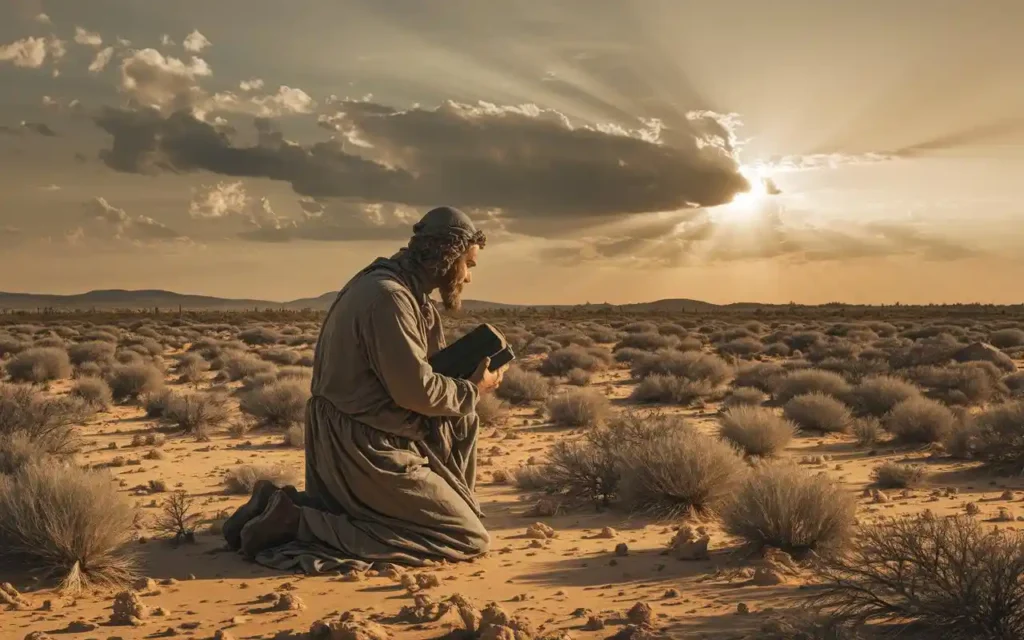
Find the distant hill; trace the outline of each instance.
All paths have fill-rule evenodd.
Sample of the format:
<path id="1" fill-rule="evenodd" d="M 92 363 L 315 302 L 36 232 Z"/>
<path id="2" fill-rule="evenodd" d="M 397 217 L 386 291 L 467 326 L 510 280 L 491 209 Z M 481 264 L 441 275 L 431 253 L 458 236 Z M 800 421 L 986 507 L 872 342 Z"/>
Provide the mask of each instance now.
<path id="1" fill-rule="evenodd" d="M 336 297 L 337 291 L 328 292 L 316 297 L 298 299 L 284 302 L 254 299 L 238 299 L 186 294 L 163 290 L 136 290 L 108 289 L 68 295 L 0 292 L 0 309 L 15 310 L 34 310 L 42 308 L 53 308 L 65 310 L 78 310 L 140 309 L 151 308 L 201 310 L 234 310 L 278 308 L 293 310 L 309 309 L 326 310 Z M 581 305 L 519 305 L 479 300 L 467 299 L 463 301 L 464 309 L 471 311 L 524 308 L 549 309 L 564 309 L 582 306 L 589 309 L 614 308 L 630 311 L 698 312 L 712 310 L 721 306 L 697 300 L 683 299 L 668 299 L 642 303 L 619 305 L 605 303 Z"/>

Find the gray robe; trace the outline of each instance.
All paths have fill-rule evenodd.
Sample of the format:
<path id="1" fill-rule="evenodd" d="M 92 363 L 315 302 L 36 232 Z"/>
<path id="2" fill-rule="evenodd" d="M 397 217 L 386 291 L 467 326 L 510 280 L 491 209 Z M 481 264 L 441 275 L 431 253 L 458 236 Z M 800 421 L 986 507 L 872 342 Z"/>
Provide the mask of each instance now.
<path id="1" fill-rule="evenodd" d="M 440 315 L 429 299 L 422 279 L 400 254 L 390 259 L 378 259 L 345 285 L 326 316 L 315 351 L 311 397 L 306 410 L 306 487 L 300 496 L 301 520 L 296 541 L 258 554 L 257 562 L 274 568 L 315 573 L 348 569 L 365 570 L 375 561 L 422 566 L 425 560 L 467 560 L 487 551 L 490 537 L 479 519 L 482 515 L 474 496 L 478 420 L 475 411 L 479 391 L 472 383 L 435 374 L 425 359 L 445 345 Z"/>

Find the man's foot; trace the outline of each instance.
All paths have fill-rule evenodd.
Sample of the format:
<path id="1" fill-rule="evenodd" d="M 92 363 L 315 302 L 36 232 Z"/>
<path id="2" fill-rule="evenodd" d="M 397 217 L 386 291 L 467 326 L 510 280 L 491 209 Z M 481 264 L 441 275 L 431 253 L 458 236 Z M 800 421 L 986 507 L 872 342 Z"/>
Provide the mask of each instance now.
<path id="1" fill-rule="evenodd" d="M 241 534 L 241 552 L 251 559 L 263 550 L 284 544 L 294 539 L 297 534 L 300 522 L 301 510 L 292 500 L 286 491 L 280 490 L 274 493 L 263 513 L 249 521 L 243 528 Z"/>
<path id="2" fill-rule="evenodd" d="M 237 550 L 241 545 L 241 532 L 245 525 L 254 518 L 260 515 L 267 507 L 271 498 L 278 489 L 270 480 L 261 479 L 255 483 L 252 494 L 248 502 L 236 510 L 227 520 L 222 527 L 222 533 L 230 548 Z"/>

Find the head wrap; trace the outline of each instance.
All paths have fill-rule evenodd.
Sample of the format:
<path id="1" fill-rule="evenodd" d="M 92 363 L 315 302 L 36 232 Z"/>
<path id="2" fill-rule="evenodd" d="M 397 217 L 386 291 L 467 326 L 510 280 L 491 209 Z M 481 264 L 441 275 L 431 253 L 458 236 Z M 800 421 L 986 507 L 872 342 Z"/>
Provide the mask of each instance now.
<path id="1" fill-rule="evenodd" d="M 471 239 L 477 236 L 478 230 L 468 215 L 458 209 L 446 206 L 433 208 L 425 214 L 422 219 L 413 226 L 414 235 L 437 236 L 452 234 L 467 239 Z"/>

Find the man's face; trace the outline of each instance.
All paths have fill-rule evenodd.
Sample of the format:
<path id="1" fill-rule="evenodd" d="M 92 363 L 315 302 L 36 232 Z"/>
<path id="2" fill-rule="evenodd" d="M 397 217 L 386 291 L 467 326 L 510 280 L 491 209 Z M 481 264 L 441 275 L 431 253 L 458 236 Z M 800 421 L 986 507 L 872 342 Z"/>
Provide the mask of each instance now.
<path id="1" fill-rule="evenodd" d="M 475 266 L 479 250 L 479 245 L 471 245 L 465 253 L 455 262 L 439 288 L 443 306 L 450 311 L 458 311 L 461 307 L 461 297 L 464 286 L 472 281 L 472 270 Z"/>

